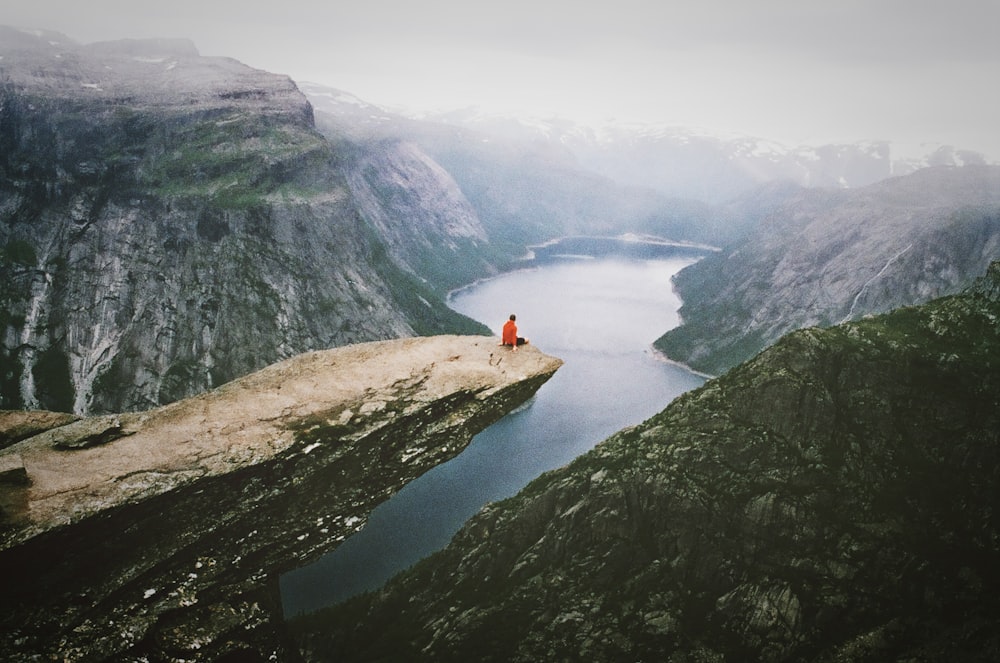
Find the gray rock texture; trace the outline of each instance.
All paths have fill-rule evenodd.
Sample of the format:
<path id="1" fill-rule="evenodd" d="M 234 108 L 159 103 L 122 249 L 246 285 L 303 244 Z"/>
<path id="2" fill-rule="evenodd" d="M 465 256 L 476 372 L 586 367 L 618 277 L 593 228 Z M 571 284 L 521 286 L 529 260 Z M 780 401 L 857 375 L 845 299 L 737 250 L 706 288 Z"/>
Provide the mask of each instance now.
<path id="1" fill-rule="evenodd" d="M 490 337 L 438 336 L 361 344 L 296 356 L 206 393 L 140 414 L 123 414 L 115 418 L 120 436 L 84 447 L 70 443 L 73 432 L 85 438 L 108 428 L 107 417 L 87 419 L 32 436 L 0 452 L 0 567 L 6 572 L 0 621 L 0 658 L 7 660 L 166 660 L 213 661 L 223 656 L 245 656 L 238 660 L 294 660 L 296 654 L 283 634 L 277 576 L 331 550 L 363 526 L 370 511 L 411 479 L 462 451 L 475 433 L 530 397 L 562 364 L 531 346 L 513 355 Z M 492 359 L 496 352 L 508 352 L 501 369 Z"/>
<path id="2" fill-rule="evenodd" d="M 991 261 L 1000 258 L 1000 166 L 933 167 L 856 190 L 826 190 L 786 189 L 756 203 L 759 220 L 741 241 L 687 269 L 675 277 L 675 285 L 685 304 L 680 311 L 685 324 L 665 334 L 655 345 L 668 356 L 707 373 L 717 374 L 743 361 L 792 330 L 815 325 L 826 326 L 961 291 L 986 270 Z"/>

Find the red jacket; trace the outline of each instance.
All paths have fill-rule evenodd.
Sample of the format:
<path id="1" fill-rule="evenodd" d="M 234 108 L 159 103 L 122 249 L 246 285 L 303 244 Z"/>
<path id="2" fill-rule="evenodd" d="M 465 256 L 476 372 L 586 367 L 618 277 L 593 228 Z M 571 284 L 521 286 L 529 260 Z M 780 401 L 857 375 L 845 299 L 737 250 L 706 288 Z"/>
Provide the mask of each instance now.
<path id="1" fill-rule="evenodd" d="M 502 344 L 507 345 L 516 346 L 517 342 L 517 326 L 513 320 L 509 320 L 503 325 L 502 336 Z"/>

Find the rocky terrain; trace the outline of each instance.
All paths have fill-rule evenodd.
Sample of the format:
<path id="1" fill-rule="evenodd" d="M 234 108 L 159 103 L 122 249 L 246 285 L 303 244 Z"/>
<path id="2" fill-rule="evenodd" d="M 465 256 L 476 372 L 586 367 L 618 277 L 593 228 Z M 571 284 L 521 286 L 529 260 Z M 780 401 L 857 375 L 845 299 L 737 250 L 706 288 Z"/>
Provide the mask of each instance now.
<path id="1" fill-rule="evenodd" d="M 204 391 L 273 362 L 306 351 L 360 342 L 447 331 L 485 331 L 481 326 L 451 312 L 434 289 L 396 257 L 381 235 L 380 220 L 353 198 L 341 156 L 315 128 L 312 107 L 289 78 L 252 69 L 230 59 L 201 57 L 189 42 L 149 40 L 77 45 L 62 35 L 0 28 L 0 364 L 0 406 L 92 414 L 142 410 Z M 447 207 L 438 216 L 448 227 L 431 235 L 446 260 L 452 230 L 458 243 L 476 235 L 475 225 L 453 220 Z M 405 217 L 385 213 L 391 222 L 405 225 Z"/>
<path id="2" fill-rule="evenodd" d="M 204 394 L 149 411 L 66 421 L 66 414 L 0 412 L 0 428 L 6 436 L 23 438 L 0 452 L 0 565 L 6 573 L 0 617 L 0 657 L 4 660 L 241 660 L 295 660 L 297 655 L 283 634 L 277 576 L 332 549 L 364 524 L 370 511 L 408 481 L 463 450 L 474 434 L 532 396 L 562 363 L 531 346 L 513 355 L 489 337 L 440 336 L 369 343 L 296 356 Z"/>
<path id="3" fill-rule="evenodd" d="M 685 303 L 680 312 L 685 324 L 665 334 L 655 345 L 668 356 L 709 374 L 718 374 L 750 357 L 791 330 L 814 325 L 829 325 L 958 292 L 985 271 L 991 260 L 1000 259 L 1000 166 L 932 167 L 856 190 L 808 189 L 773 186 L 739 202 L 744 216 L 752 219 L 742 236 L 718 253 L 679 273 L 674 284 Z"/>
<path id="4" fill-rule="evenodd" d="M 306 659 L 314 661 L 664 661 L 991 661 L 1000 657 L 1000 601 L 997 468 L 1000 464 L 1000 263 L 993 263 L 987 275 L 962 294 L 825 329 L 811 328 L 791 333 L 752 360 L 683 396 L 648 421 L 618 433 L 566 467 L 541 476 L 514 498 L 483 508 L 444 550 L 397 577 L 384 589 L 298 621 L 295 627 Z"/>

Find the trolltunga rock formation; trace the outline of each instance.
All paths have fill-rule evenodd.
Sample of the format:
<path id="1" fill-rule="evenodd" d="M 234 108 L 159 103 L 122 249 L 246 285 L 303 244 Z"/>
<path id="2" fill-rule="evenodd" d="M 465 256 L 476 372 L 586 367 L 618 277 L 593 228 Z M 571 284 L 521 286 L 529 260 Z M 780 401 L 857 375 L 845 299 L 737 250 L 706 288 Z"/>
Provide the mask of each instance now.
<path id="1" fill-rule="evenodd" d="M 283 635 L 277 575 L 332 549 L 364 524 L 369 512 L 405 483 L 464 449 L 473 434 L 527 399 L 558 369 L 562 362 L 531 347 L 496 361 L 501 350 L 490 337 L 441 336 L 369 343 L 296 356 L 202 395 L 147 412 L 82 419 L 33 435 L 0 451 L 0 551 L 0 566 L 6 575 L 0 623 L 0 659 L 12 660 L 38 656 L 45 660 L 221 660 L 294 659 L 297 655 Z M 0 430 L 5 418 L 21 425 L 22 413 L 0 413 Z"/>

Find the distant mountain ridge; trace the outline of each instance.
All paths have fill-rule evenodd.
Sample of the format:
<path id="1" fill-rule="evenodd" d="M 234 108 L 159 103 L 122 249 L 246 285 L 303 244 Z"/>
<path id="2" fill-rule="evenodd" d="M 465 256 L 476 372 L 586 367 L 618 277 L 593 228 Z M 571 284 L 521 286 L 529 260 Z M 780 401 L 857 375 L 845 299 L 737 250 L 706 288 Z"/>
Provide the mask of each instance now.
<path id="1" fill-rule="evenodd" d="M 309 83 L 299 84 L 314 105 L 318 126 L 335 144 L 348 145 L 352 151 L 365 154 L 386 153 L 402 148 L 413 155 L 415 148 L 444 171 L 462 193 L 486 230 L 494 264 L 504 264 L 503 256 L 523 254 L 525 246 L 550 240 L 554 237 L 583 234 L 618 235 L 624 231 L 645 233 L 665 238 L 717 243 L 729 236 L 731 221 L 725 211 L 700 201 L 670 196 L 650 188 L 627 185 L 584 167 L 566 147 L 554 141 L 540 140 L 531 133 L 519 132 L 509 135 L 462 126 L 432 118 L 416 119 L 392 113 L 340 90 Z"/>
<path id="2" fill-rule="evenodd" d="M 610 123 L 594 127 L 556 118 L 526 120 L 482 113 L 472 110 L 422 115 L 423 119 L 461 127 L 510 140 L 532 140 L 561 146 L 576 159 L 581 167 L 626 185 L 647 187 L 672 197 L 688 198 L 721 204 L 766 182 L 783 179 L 807 187 L 858 188 L 894 176 L 902 176 L 926 167 L 977 165 L 992 163 L 986 155 L 971 149 L 939 144 L 903 145 L 887 140 L 866 140 L 810 146 L 789 146 L 766 138 L 721 134 L 693 128 L 633 123 Z"/>

